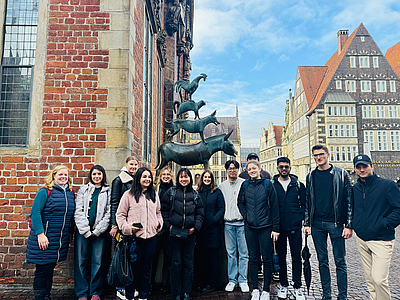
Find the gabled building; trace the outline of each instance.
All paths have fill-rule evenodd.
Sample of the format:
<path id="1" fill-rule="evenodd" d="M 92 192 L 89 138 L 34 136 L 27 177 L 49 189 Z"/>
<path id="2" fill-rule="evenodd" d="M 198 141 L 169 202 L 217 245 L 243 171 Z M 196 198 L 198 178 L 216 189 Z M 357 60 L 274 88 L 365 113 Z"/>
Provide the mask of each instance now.
<path id="1" fill-rule="evenodd" d="M 349 36 L 347 30 L 341 30 L 337 33 L 338 43 L 338 49 L 327 62 L 325 66 L 311 67 L 298 67 L 293 105 L 293 162 L 296 166 L 300 180 L 305 180 L 305 176 L 315 165 L 310 153 L 311 147 L 316 144 L 323 144 L 328 146 L 331 162 L 353 173 L 352 159 L 358 153 L 366 153 L 370 154 L 374 162 L 376 173 L 387 178 L 395 178 L 400 170 L 398 159 L 400 152 L 400 122 L 398 118 L 399 110 L 399 77 L 372 38 L 364 26 L 360 24 L 356 30 Z"/>
<path id="2" fill-rule="evenodd" d="M 260 162 L 262 169 L 268 172 L 272 175 L 276 173 L 276 159 L 282 156 L 282 138 L 283 126 L 274 126 L 272 121 L 270 122 L 267 131 L 265 128 L 261 128 L 260 149 Z"/>

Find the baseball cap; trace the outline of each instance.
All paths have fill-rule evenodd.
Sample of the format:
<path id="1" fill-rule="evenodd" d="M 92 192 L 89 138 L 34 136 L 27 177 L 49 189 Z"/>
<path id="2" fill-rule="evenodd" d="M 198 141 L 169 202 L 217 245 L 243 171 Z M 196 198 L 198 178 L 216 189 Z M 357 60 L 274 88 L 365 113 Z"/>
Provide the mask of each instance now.
<path id="1" fill-rule="evenodd" d="M 358 154 L 360 155 L 356 155 L 353 160 L 353 163 L 355 167 L 359 164 L 370 165 L 372 164 L 372 162 L 369 156 L 364 154 Z"/>
<path id="2" fill-rule="evenodd" d="M 248 160 L 252 158 L 259 159 L 259 156 L 255 153 L 249 153 L 247 157 L 247 161 Z"/>

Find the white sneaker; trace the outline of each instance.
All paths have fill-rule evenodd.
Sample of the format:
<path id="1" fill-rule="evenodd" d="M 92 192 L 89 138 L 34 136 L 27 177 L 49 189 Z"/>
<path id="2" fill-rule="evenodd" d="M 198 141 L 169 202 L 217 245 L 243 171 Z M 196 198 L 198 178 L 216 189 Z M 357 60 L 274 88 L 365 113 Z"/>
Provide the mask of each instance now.
<path id="1" fill-rule="evenodd" d="M 135 290 L 134 293 L 134 298 L 138 297 L 139 295 L 139 291 Z"/>
<path id="2" fill-rule="evenodd" d="M 269 292 L 265 291 L 263 291 L 261 295 L 260 300 L 270 300 L 270 296 Z"/>
<path id="3" fill-rule="evenodd" d="M 277 285 L 278 289 L 278 293 L 277 294 L 278 298 L 286 299 L 287 297 L 287 292 L 288 288 L 286 287 L 284 287 L 279 284 Z"/>
<path id="4" fill-rule="evenodd" d="M 294 289 L 294 295 L 296 300 L 305 300 L 305 297 L 303 293 L 300 289 Z"/>
<path id="5" fill-rule="evenodd" d="M 116 295 L 118 298 L 122 300 L 126 300 L 125 290 L 123 289 L 118 289 Z"/>
<path id="6" fill-rule="evenodd" d="M 259 300 L 260 296 L 260 293 L 258 289 L 254 289 L 251 294 L 251 300 Z"/>
<path id="7" fill-rule="evenodd" d="M 242 293 L 248 293 L 249 291 L 249 287 L 247 283 L 245 281 L 244 283 L 240 283 L 239 285 L 241 289 Z"/>
<path id="8" fill-rule="evenodd" d="M 225 290 L 225 291 L 230 292 L 232 292 L 236 286 L 237 285 L 231 282 L 230 282 L 226 285 Z"/>

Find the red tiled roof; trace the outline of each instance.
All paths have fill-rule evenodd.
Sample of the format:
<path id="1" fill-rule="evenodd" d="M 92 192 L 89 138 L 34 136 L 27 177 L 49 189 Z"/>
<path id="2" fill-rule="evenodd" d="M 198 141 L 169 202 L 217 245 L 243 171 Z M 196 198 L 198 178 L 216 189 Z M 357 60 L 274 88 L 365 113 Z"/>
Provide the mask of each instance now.
<path id="1" fill-rule="evenodd" d="M 327 70 L 327 66 L 299 66 L 298 69 L 303 86 L 308 105 L 309 109 L 313 102 L 314 98 L 317 93 L 325 74 Z"/>
<path id="2" fill-rule="evenodd" d="M 385 56 L 388 61 L 398 76 L 400 77 L 400 42 L 390 48 L 386 51 Z"/>
<path id="3" fill-rule="evenodd" d="M 282 144 L 281 139 L 282 141 L 282 138 L 283 126 L 274 126 L 275 137 L 276 143 L 277 146 L 281 146 Z"/>
<path id="4" fill-rule="evenodd" d="M 327 68 L 327 72 L 321 84 L 310 108 L 310 112 L 314 110 L 317 106 L 321 100 L 335 72 L 346 53 L 349 46 L 353 40 L 356 34 L 360 30 L 366 32 L 365 26 L 361 23 L 357 28 L 350 36 L 346 42 L 340 54 L 336 51 L 328 61 L 325 65 Z"/>

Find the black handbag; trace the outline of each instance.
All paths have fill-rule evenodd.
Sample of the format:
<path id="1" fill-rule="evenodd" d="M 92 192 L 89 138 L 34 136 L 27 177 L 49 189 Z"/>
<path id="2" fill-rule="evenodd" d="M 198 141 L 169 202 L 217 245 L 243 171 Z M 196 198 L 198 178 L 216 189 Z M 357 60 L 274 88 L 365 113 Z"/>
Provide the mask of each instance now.
<path id="1" fill-rule="evenodd" d="M 184 240 L 186 240 L 188 236 L 188 229 L 182 229 L 175 226 L 172 226 L 170 233 L 170 237 L 175 237 L 180 238 Z"/>
<path id="2" fill-rule="evenodd" d="M 115 287 L 119 287 L 126 286 L 132 283 L 134 279 L 133 271 L 131 266 L 130 259 L 129 245 L 128 241 L 123 243 L 118 243 L 115 250 L 106 279 L 109 285 Z"/>

